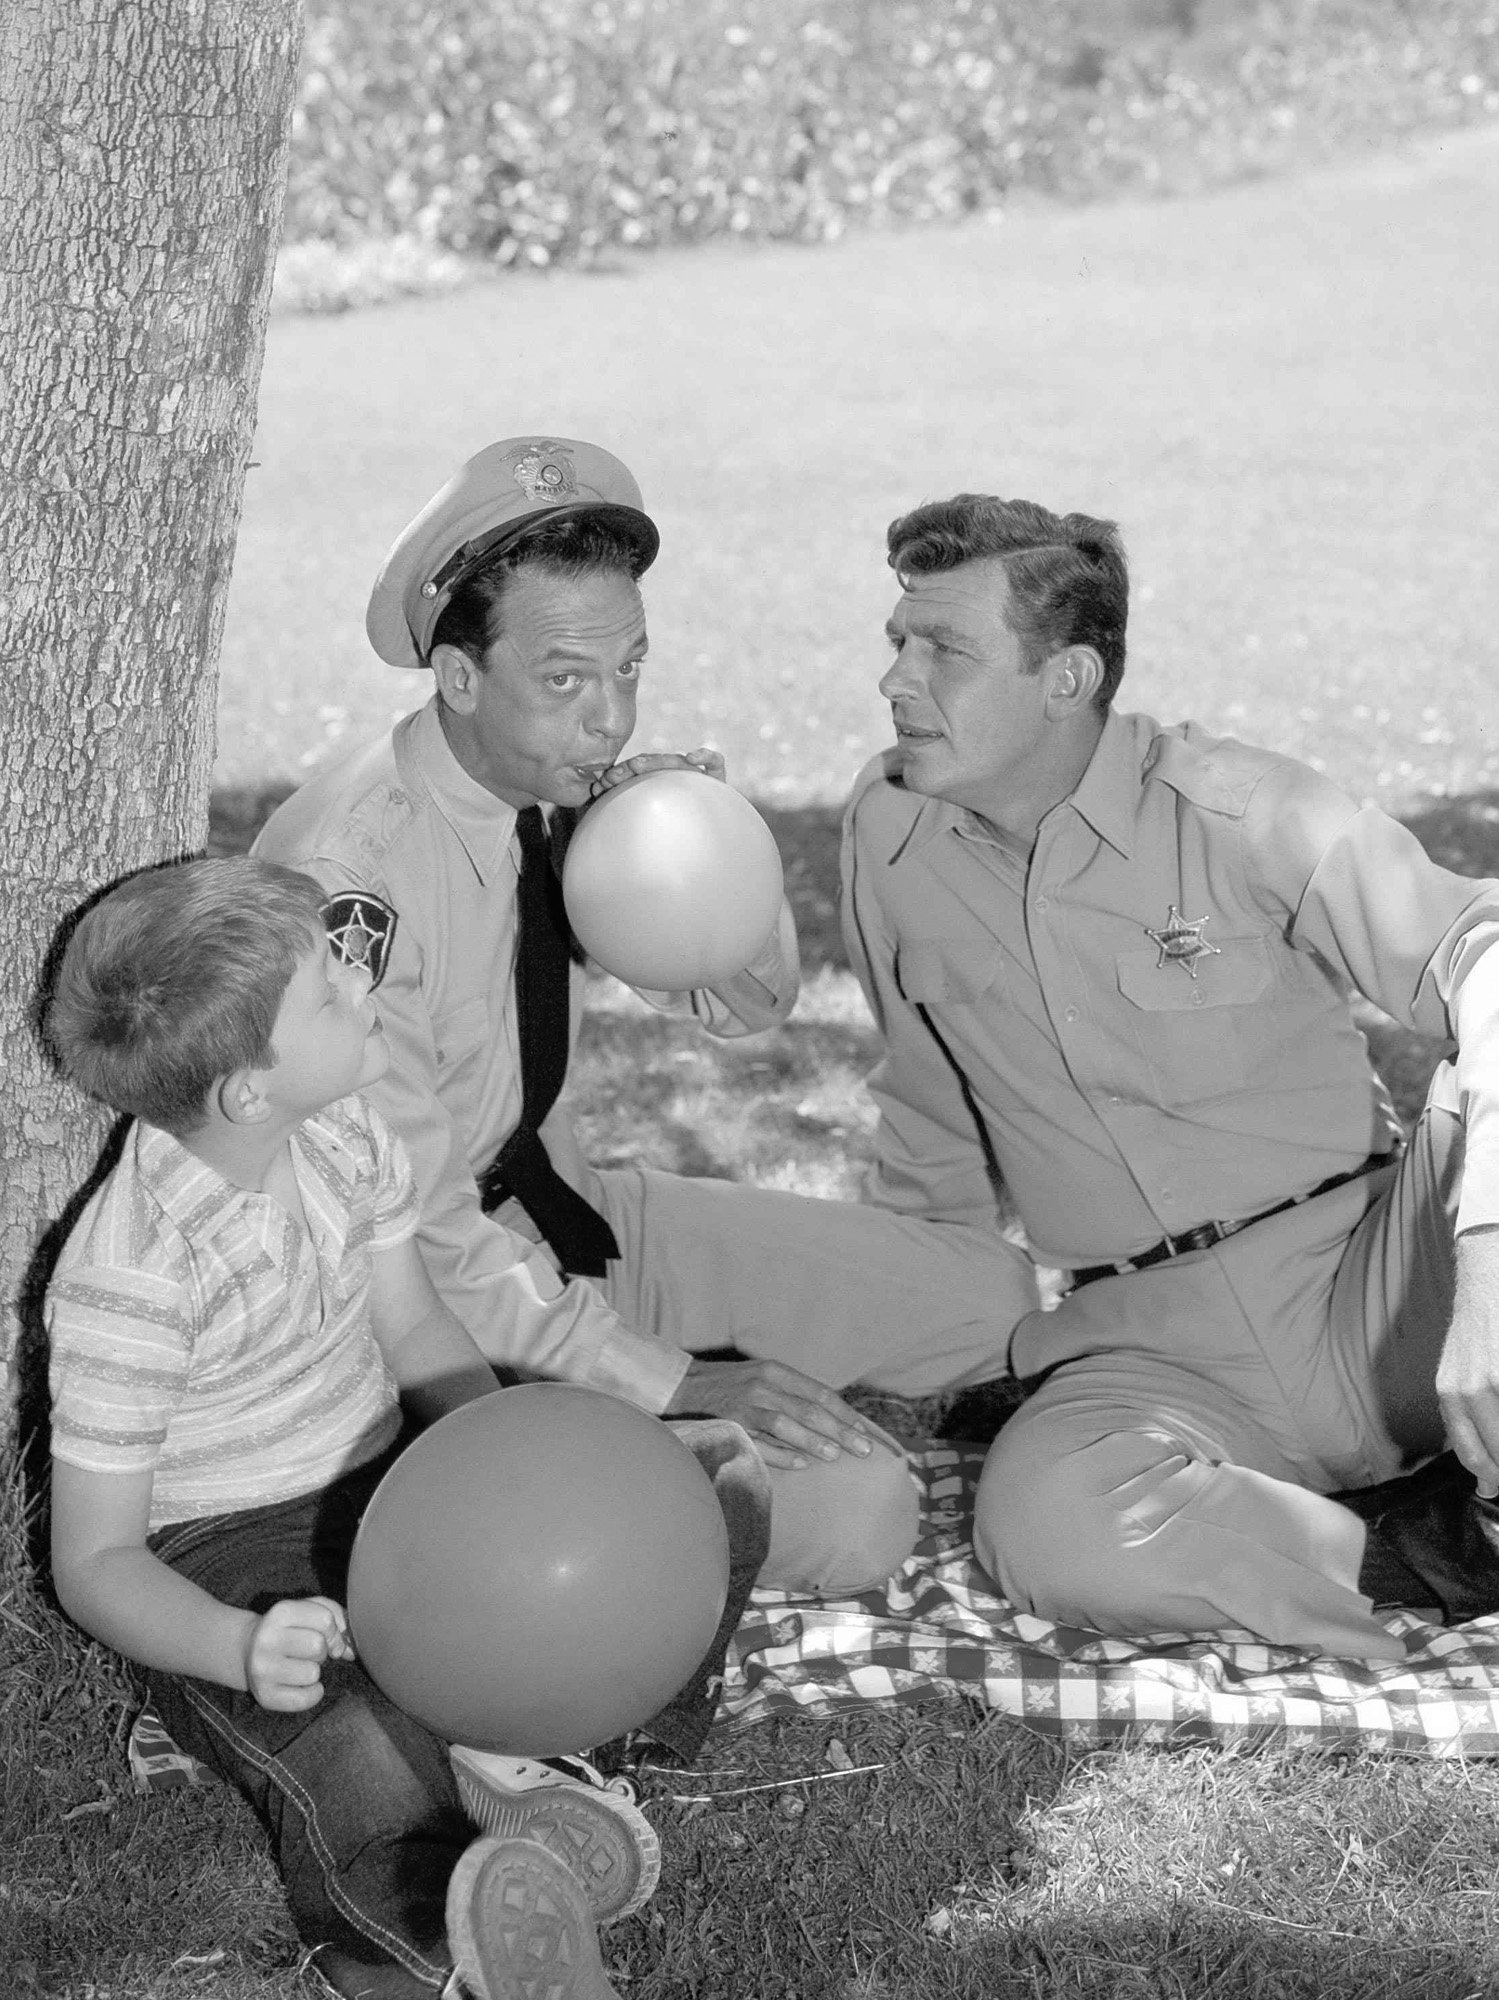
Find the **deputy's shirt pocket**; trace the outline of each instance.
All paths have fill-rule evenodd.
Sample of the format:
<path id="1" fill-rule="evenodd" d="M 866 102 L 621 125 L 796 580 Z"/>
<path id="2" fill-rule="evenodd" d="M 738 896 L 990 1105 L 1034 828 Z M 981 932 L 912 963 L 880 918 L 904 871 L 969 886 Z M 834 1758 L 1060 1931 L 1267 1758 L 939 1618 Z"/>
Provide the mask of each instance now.
<path id="1" fill-rule="evenodd" d="M 1276 1011 L 1270 997 L 1274 974 L 1262 937 L 1218 939 L 1218 950 L 1191 961 L 1165 959 L 1154 945 L 1116 955 L 1117 987 L 1124 1003 L 1122 1025 L 1146 1063 L 1157 1101 L 1169 1103 L 1220 1096 L 1243 1087 L 1274 1042 Z"/>
<path id="2" fill-rule="evenodd" d="M 442 1094 L 449 1102 L 466 1102 L 471 1085 L 476 1088 L 486 1060 L 491 1034 L 488 1008 L 484 998 L 478 997 L 451 1007 L 433 1022 L 433 1037 Z"/>
<path id="3" fill-rule="evenodd" d="M 903 996 L 914 1004 L 969 1004 L 1001 998 L 1005 989 L 1002 949 L 992 939 L 965 937 L 902 941 L 897 953 L 896 978 Z"/>

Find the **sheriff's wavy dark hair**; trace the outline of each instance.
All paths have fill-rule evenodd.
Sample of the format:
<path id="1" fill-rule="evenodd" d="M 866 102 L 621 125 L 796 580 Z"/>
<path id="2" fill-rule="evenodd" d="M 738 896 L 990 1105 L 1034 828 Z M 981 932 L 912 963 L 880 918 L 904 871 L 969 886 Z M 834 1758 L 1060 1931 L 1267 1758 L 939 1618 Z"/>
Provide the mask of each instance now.
<path id="1" fill-rule="evenodd" d="M 1046 659 L 1068 645 L 1086 645 L 1098 652 L 1104 671 L 1093 705 L 1106 713 L 1125 670 L 1129 572 L 1117 524 L 1078 513 L 1059 516 L 1034 502 L 964 493 L 945 501 L 926 503 L 891 523 L 887 532 L 888 562 L 902 579 L 946 571 L 973 560 L 991 557 L 1003 560 L 1009 584 L 1008 623 L 1021 641 L 1026 671 L 1037 672 Z"/>

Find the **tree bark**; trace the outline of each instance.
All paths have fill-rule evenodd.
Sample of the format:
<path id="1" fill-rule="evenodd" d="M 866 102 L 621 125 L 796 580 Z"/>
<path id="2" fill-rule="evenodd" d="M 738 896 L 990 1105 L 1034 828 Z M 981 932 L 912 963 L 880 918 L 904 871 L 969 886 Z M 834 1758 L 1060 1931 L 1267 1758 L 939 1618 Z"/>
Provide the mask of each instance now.
<path id="1" fill-rule="evenodd" d="M 301 20 L 300 0 L 5 0 L 0 12 L 0 672 L 5 744 L 0 786 L 0 1351 L 11 1387 L 37 1378 L 39 1291 L 112 1121 L 55 1076 L 37 1031 L 46 970 L 68 916 L 102 886 L 144 865 L 199 849 L 205 840 L 221 627 L 253 426 L 284 188 Z"/>

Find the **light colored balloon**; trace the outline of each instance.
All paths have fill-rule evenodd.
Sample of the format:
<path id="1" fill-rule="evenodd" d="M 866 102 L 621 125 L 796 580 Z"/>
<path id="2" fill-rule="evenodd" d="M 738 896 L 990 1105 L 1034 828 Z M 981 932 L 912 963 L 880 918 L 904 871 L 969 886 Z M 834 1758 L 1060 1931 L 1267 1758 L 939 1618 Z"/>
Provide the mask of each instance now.
<path id="1" fill-rule="evenodd" d="M 475 1399 L 421 1432 L 387 1471 L 364 1512 L 352 1551 L 346 1597 L 353 1642 L 366 1670 L 392 1701 L 449 1741 L 515 1755 L 544 1756 L 587 1749 L 650 1719 L 685 1684 L 708 1650 L 727 1601 L 730 1546 L 717 1494 L 695 1456 L 666 1424 L 620 1399 L 572 1384 L 530 1383 Z"/>
<path id="2" fill-rule="evenodd" d="M 678 768 L 642 774 L 607 792 L 584 813 L 569 845 L 562 878 L 569 921 L 585 951 L 603 968 L 634 987 L 672 991 L 713 985 L 743 970 L 770 938 L 784 896 L 782 867 L 773 834 L 752 805 L 728 785 L 694 770 Z"/>

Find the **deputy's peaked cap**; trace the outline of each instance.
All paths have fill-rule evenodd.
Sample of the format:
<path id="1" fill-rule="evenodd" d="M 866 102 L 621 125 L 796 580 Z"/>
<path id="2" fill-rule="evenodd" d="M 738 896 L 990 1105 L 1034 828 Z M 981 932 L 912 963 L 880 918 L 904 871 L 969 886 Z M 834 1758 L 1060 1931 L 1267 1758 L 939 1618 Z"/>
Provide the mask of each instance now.
<path id="1" fill-rule="evenodd" d="M 373 588 L 366 619 L 367 634 L 377 654 L 392 665 L 425 666 L 437 620 L 458 585 L 489 556 L 511 546 L 543 519 L 592 513 L 622 531 L 634 545 L 642 572 L 654 560 L 660 543 L 656 527 L 644 511 L 639 486 L 621 460 L 584 441 L 528 435 L 493 443 L 468 460 L 410 523 L 387 554 Z"/>

